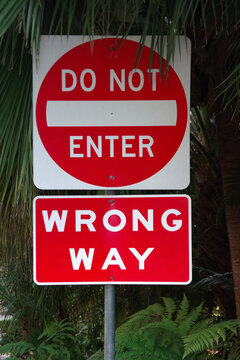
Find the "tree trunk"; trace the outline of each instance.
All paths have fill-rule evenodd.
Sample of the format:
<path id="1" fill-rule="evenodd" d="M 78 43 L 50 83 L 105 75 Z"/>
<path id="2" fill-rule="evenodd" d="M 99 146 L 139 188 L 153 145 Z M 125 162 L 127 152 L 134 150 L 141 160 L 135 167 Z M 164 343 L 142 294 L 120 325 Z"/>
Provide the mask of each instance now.
<path id="1" fill-rule="evenodd" d="M 231 254 L 231 259 L 233 275 L 236 310 L 237 319 L 240 319 L 240 131 L 239 124 L 235 121 L 231 119 L 231 113 L 224 112 L 219 116 L 217 121 L 220 146 L 220 162 L 222 177 L 223 192 L 225 204 L 226 221 Z"/>
<path id="2" fill-rule="evenodd" d="M 226 219 L 228 232 L 228 236 L 230 245 L 231 257 L 233 275 L 234 283 L 234 290 L 235 296 L 236 312 L 237 318 L 240 319 L 240 206 L 236 206 L 226 205 Z"/>

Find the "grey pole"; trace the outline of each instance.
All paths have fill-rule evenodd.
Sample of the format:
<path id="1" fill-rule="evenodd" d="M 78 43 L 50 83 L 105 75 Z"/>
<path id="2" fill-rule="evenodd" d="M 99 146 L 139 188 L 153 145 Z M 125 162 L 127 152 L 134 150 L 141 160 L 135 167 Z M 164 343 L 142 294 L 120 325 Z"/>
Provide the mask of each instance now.
<path id="1" fill-rule="evenodd" d="M 114 360 L 115 358 L 115 289 L 114 285 L 105 285 L 105 308 L 104 329 L 104 360 Z"/>
<path id="2" fill-rule="evenodd" d="M 115 286 L 111 284 L 109 285 L 105 285 L 104 294 L 105 298 L 104 313 L 104 360 L 115 360 Z M 107 194 L 105 195 L 114 195 L 116 191 L 112 190 L 108 190 L 104 192 Z"/>

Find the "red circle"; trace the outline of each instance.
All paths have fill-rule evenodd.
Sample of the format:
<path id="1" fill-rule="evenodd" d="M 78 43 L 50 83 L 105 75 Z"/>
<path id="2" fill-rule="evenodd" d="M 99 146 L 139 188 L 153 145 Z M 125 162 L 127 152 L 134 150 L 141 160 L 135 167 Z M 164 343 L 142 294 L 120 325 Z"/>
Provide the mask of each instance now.
<path id="1" fill-rule="evenodd" d="M 150 47 L 144 46 L 140 60 L 136 67 L 144 73 L 144 84 L 141 90 L 133 91 L 129 86 L 127 80 L 128 74 L 134 67 L 134 62 L 138 48 L 138 43 L 130 40 L 121 41 L 113 38 L 95 40 L 93 44 L 86 42 L 65 53 L 49 70 L 42 83 L 37 97 L 36 114 L 37 126 L 41 140 L 46 150 L 55 163 L 67 173 L 77 179 L 92 185 L 107 187 L 119 187 L 134 184 L 147 179 L 164 168 L 172 158 L 180 146 L 185 132 L 187 121 L 187 102 L 183 87 L 174 69 L 170 66 L 167 79 L 164 75 L 166 62 L 163 58 L 161 77 L 157 75 L 156 92 L 152 88 L 152 79 L 148 72 L 151 55 Z M 121 126 L 79 127 L 47 126 L 47 101 L 88 101 L 91 108 L 91 101 L 113 100 L 118 101 L 139 100 L 175 100 L 177 108 L 177 121 L 176 126 Z M 62 91 L 61 76 L 62 69 L 70 69 L 75 72 L 77 79 L 76 87 L 71 91 Z M 85 91 L 80 85 L 80 76 L 85 69 L 92 69 L 96 76 L 96 83 L 93 91 Z M 110 91 L 109 78 L 110 69 L 114 69 L 120 79 L 121 69 L 125 69 L 126 79 L 126 91 L 122 91 L 115 83 L 114 91 Z M 86 157 L 86 136 L 90 136 L 97 145 L 98 136 L 102 136 L 102 157 L 99 157 L 93 150 L 90 157 Z M 81 146 L 84 156 L 80 158 L 70 157 L 70 136 L 82 136 Z M 138 140 L 141 135 L 151 136 L 154 140 L 152 147 L 153 158 L 146 150 L 141 158 L 139 155 L 139 145 Z M 121 140 L 123 135 L 136 137 L 128 142 L 133 145 L 129 151 L 135 153 L 136 157 L 122 157 L 122 144 Z M 105 140 L 105 136 L 118 136 L 114 149 L 114 157 L 110 157 L 109 141 Z M 85 87 L 91 89 L 92 79 L 90 72 L 86 72 L 83 78 Z M 159 54 L 154 51 L 151 69 L 159 69 Z M 136 73 L 132 78 L 132 86 L 138 88 L 141 78 Z M 65 86 L 71 86 L 71 79 Z M 151 114 L 146 114 L 147 118 L 151 118 Z"/>

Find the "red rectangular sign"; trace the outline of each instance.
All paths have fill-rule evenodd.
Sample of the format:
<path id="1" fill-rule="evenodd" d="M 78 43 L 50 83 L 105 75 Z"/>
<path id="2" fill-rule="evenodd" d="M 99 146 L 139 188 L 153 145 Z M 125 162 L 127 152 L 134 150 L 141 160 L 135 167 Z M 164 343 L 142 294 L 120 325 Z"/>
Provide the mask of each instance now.
<path id="1" fill-rule="evenodd" d="M 87 284 L 187 284 L 191 282 L 191 199 L 185 195 L 155 195 L 150 196 L 92 196 L 58 197 L 50 196 L 34 198 L 34 282 L 40 285 Z"/>

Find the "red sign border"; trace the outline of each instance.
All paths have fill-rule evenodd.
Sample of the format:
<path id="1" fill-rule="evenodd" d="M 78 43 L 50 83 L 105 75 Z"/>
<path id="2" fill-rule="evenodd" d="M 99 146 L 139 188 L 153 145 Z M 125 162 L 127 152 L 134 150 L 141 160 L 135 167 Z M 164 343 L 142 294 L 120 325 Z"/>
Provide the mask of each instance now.
<path id="1" fill-rule="evenodd" d="M 86 196 L 38 196 L 34 198 L 33 203 L 33 278 L 35 283 L 42 286 L 49 285 L 102 285 L 113 284 L 119 285 L 123 284 L 128 285 L 188 285 L 192 280 L 192 227 L 191 204 L 191 199 L 188 195 L 182 194 L 172 194 L 168 195 L 120 195 Z M 183 197 L 188 200 L 188 213 L 189 235 L 188 243 L 189 247 L 188 261 L 189 271 L 189 280 L 185 282 L 146 282 L 121 281 L 93 282 L 38 282 L 36 279 L 36 203 L 37 199 L 46 199 L 83 198 L 87 199 L 88 198 L 125 198 L 165 198 L 167 197 L 177 197 L 175 198 Z"/>

